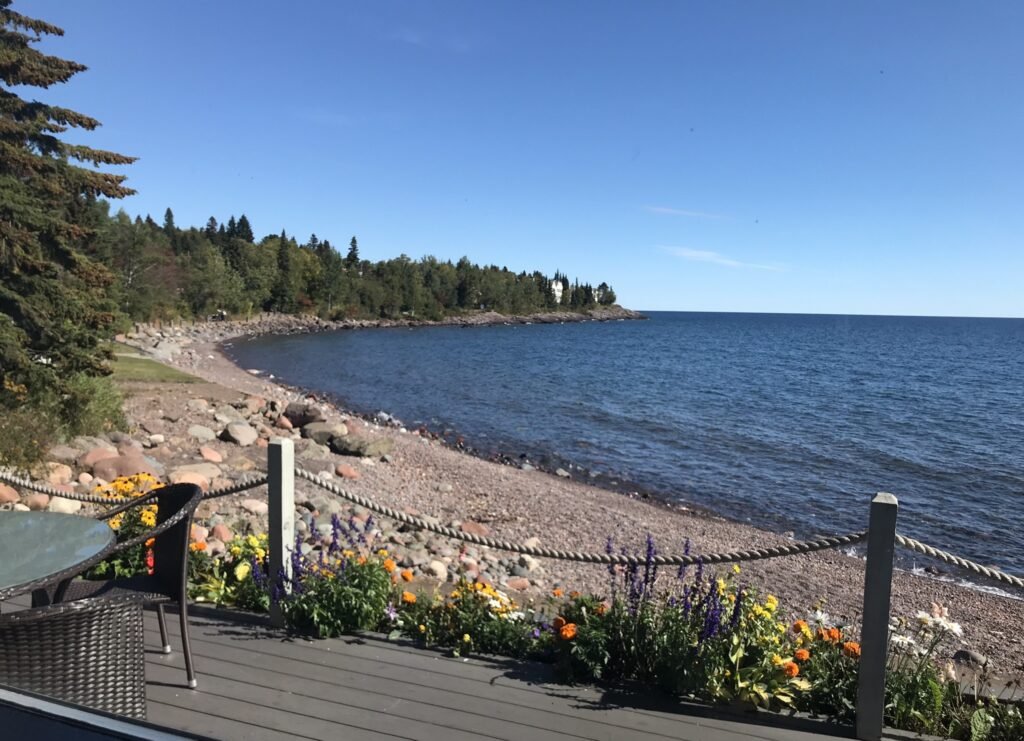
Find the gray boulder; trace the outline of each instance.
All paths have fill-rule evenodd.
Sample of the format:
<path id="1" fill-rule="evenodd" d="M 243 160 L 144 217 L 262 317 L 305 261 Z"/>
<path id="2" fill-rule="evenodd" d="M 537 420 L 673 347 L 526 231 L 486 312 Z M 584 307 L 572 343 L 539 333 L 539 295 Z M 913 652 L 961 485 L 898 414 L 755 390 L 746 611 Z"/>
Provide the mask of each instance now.
<path id="1" fill-rule="evenodd" d="M 321 445 L 326 445 L 335 437 L 340 437 L 348 434 L 348 430 L 345 424 L 341 423 L 319 422 L 312 422 L 305 425 L 301 428 L 302 437 L 310 439 Z"/>
<path id="2" fill-rule="evenodd" d="M 188 434 L 192 437 L 201 442 L 209 442 L 215 440 L 217 436 L 215 432 L 208 427 L 201 425 L 193 425 L 188 428 Z"/>
<path id="3" fill-rule="evenodd" d="M 240 446 L 249 446 L 255 443 L 258 437 L 257 431 L 247 423 L 243 422 L 236 422 L 228 425 L 221 434 L 221 439 L 238 444 Z"/>
<path id="4" fill-rule="evenodd" d="M 294 427 L 303 427 L 313 422 L 319 422 L 324 420 L 323 414 L 317 406 L 301 402 L 290 402 L 284 410 L 283 415 L 291 422 Z"/>
<path id="5" fill-rule="evenodd" d="M 379 437 L 371 438 L 363 436 L 347 435 L 333 438 L 330 443 L 331 450 L 338 454 L 365 457 L 378 458 L 391 452 L 393 445 L 389 438 Z"/>

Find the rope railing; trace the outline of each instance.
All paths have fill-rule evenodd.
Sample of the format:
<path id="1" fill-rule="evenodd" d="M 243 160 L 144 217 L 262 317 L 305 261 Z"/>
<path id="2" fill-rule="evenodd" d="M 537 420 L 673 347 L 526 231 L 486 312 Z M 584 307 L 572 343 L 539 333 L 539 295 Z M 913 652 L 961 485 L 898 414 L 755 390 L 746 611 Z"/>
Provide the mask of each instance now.
<path id="1" fill-rule="evenodd" d="M 618 553 L 587 553 L 540 547 L 531 547 L 508 541 L 477 535 L 434 523 L 380 504 L 362 496 L 348 492 L 310 472 L 296 466 L 295 475 L 333 494 L 379 515 L 418 529 L 478 545 L 535 557 L 609 565 L 634 565 L 646 563 L 646 557 Z M 651 563 L 661 566 L 678 566 L 702 563 L 707 565 L 768 559 L 803 554 L 861 543 L 866 539 L 867 530 L 763 548 L 694 555 L 655 555 Z M 1024 589 L 1024 579 L 990 566 L 985 566 L 898 533 L 895 538 L 897 545 L 1001 583 Z M 38 493 L 86 503 L 108 505 L 126 503 L 132 499 L 69 492 L 43 484 L 34 483 L 28 479 L 5 470 L 0 470 L 0 482 Z M 215 499 L 247 491 L 268 484 L 268 475 L 259 474 L 230 485 L 204 492 L 203 499 Z"/>
<path id="2" fill-rule="evenodd" d="M 909 537 L 896 533 L 896 543 L 903 547 L 973 572 L 990 579 L 1018 587 L 1024 588 L 1024 580 L 995 568 L 985 566 L 936 548 Z"/>
<path id="3" fill-rule="evenodd" d="M 104 495 L 84 494 L 64 491 L 48 485 L 33 483 L 28 479 L 4 470 L 0 470 L 0 483 L 6 483 L 30 491 L 47 495 L 85 503 L 111 505 L 131 502 L 135 498 L 109 497 Z M 268 484 L 268 478 L 266 474 L 261 474 L 244 479 L 238 483 L 209 490 L 203 494 L 203 499 L 219 498 L 262 486 Z"/>
<path id="4" fill-rule="evenodd" d="M 377 503 L 365 497 L 348 492 L 310 472 L 296 467 L 295 475 L 357 505 L 386 518 L 423 530 L 478 545 L 535 557 L 590 563 L 632 566 L 648 563 L 648 558 L 627 554 L 605 553 L 586 553 L 539 547 L 533 547 L 465 532 L 431 522 Z M 695 555 L 655 555 L 650 560 L 651 564 L 661 566 L 681 566 L 701 563 L 706 565 L 766 559 L 807 553 L 859 543 L 866 538 L 866 530 L 849 534 L 764 548 Z"/>

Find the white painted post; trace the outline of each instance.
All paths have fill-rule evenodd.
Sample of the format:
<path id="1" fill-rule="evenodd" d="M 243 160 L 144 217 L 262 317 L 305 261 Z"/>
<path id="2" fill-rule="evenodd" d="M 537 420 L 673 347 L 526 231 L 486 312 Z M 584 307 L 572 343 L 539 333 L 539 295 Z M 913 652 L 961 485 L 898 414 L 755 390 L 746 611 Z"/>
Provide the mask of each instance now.
<path id="1" fill-rule="evenodd" d="M 865 585 L 862 620 L 861 653 L 858 678 L 856 717 L 856 737 L 862 741 L 877 741 L 881 738 L 884 726 L 885 680 L 888 649 L 891 591 L 898 503 L 896 497 L 888 493 L 878 493 L 871 502 L 865 571 Z"/>
<path id="2" fill-rule="evenodd" d="M 275 585 L 280 574 L 291 575 L 291 554 L 295 541 L 294 512 L 294 445 L 291 439 L 277 437 L 271 440 L 268 447 L 268 467 L 269 543 L 270 583 Z M 282 611 L 272 600 L 270 608 L 270 623 L 276 627 L 283 627 L 284 623 Z"/>

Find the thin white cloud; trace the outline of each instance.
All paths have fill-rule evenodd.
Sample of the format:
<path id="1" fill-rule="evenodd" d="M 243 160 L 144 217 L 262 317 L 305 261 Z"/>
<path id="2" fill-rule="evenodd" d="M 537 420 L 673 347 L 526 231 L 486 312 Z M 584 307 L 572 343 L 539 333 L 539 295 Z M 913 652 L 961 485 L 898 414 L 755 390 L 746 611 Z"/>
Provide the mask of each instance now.
<path id="1" fill-rule="evenodd" d="M 691 261 L 709 263 L 731 268 L 764 270 L 776 272 L 785 272 L 787 268 L 777 265 L 750 263 L 737 260 L 713 251 L 692 249 L 683 247 L 662 246 L 663 250 L 672 255 Z"/>
<path id="2" fill-rule="evenodd" d="M 653 206 L 649 205 L 644 207 L 648 212 L 657 214 L 689 217 L 693 218 L 716 219 L 722 218 L 721 214 L 661 206 Z"/>

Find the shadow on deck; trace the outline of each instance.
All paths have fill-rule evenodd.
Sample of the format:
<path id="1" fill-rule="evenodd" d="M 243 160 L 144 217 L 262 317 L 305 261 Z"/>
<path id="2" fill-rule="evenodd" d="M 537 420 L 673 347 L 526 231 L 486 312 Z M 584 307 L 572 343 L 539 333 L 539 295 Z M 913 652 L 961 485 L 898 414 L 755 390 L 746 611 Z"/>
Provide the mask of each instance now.
<path id="1" fill-rule="evenodd" d="M 173 654 L 161 655 L 155 615 L 147 614 L 147 672 L 149 721 L 162 726 L 225 739 L 341 738 L 348 739 L 576 739 L 686 739 L 715 741 L 764 739 L 801 741 L 838 735 L 849 737 L 849 730 L 810 720 L 771 717 L 772 725 L 761 725 L 757 720 L 713 714 L 706 707 L 675 702 L 649 695 L 553 684 L 550 666 L 490 657 L 461 658 L 391 642 L 371 634 L 315 642 L 292 637 L 257 622 L 243 622 L 233 613 L 197 610 L 191 616 L 193 653 L 199 680 L 198 690 L 187 690 L 177 634 L 172 637 Z"/>

